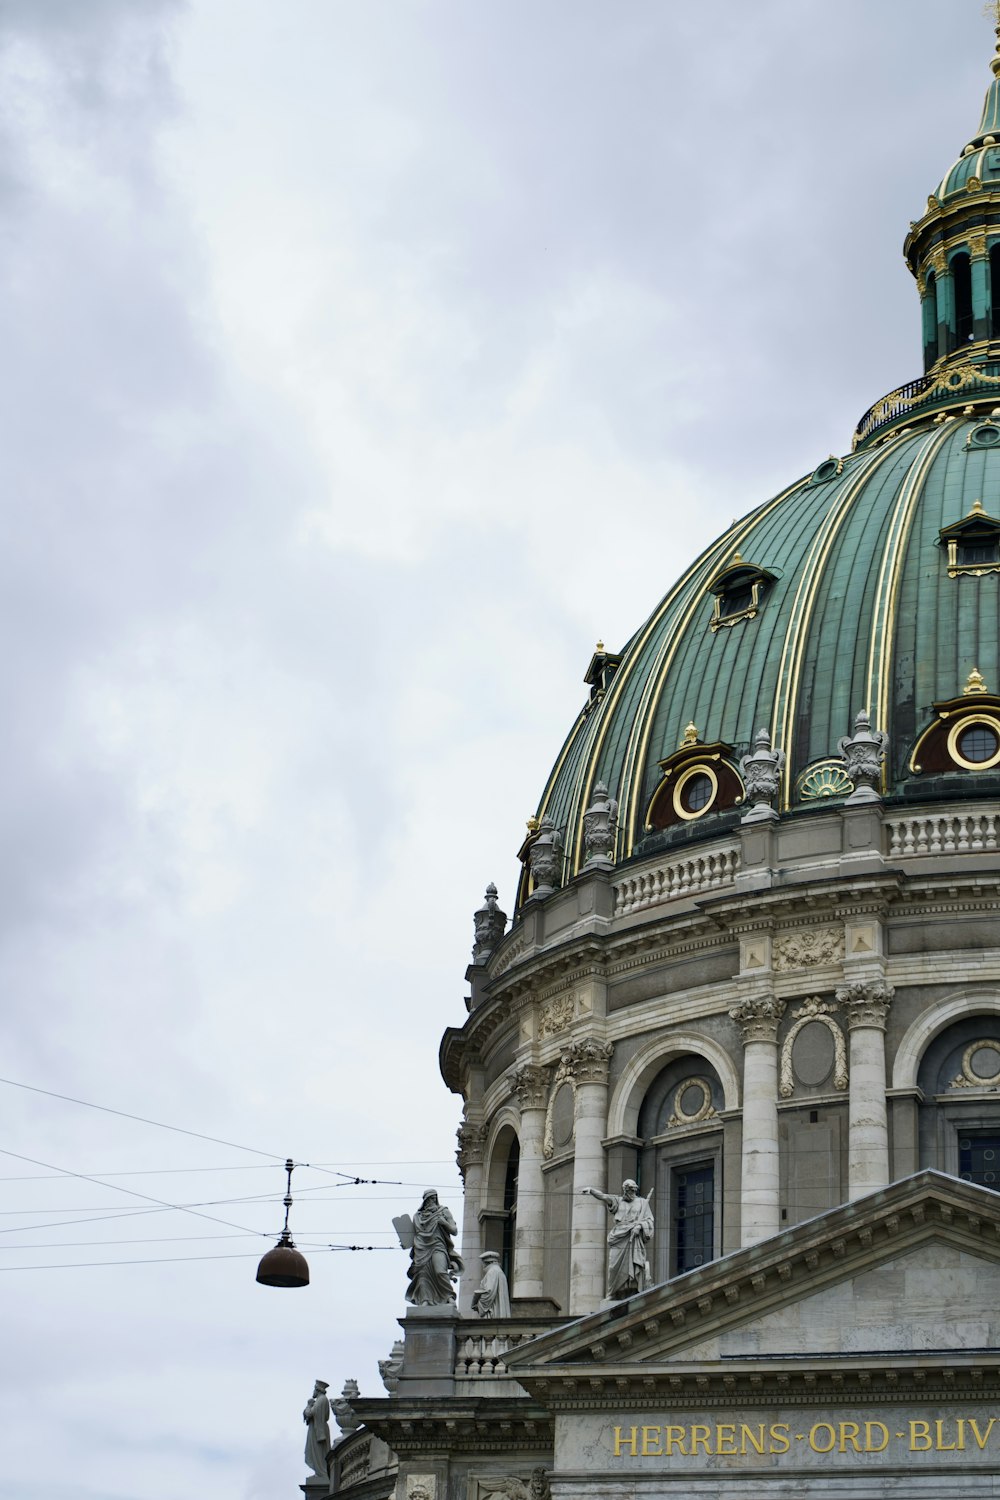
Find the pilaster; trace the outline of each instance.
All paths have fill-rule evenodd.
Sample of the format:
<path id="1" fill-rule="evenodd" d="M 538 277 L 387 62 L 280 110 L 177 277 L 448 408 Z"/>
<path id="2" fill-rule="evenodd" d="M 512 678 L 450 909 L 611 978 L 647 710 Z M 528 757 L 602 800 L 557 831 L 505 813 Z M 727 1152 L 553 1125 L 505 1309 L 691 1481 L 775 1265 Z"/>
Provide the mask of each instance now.
<path id="1" fill-rule="evenodd" d="M 768 989 L 762 988 L 749 993 L 729 1014 L 740 1028 L 744 1049 L 741 1221 L 741 1244 L 747 1246 L 778 1233 L 780 1228 L 778 1134 L 778 1028 L 786 1006 Z"/>
<path id="2" fill-rule="evenodd" d="M 570 1290 L 570 1313 L 577 1316 L 597 1311 L 605 1293 L 606 1211 L 601 1201 L 583 1193 L 586 1187 L 606 1191 L 606 1164 L 603 1141 L 607 1133 L 607 1102 L 609 1067 L 614 1046 L 591 1037 L 574 1042 L 562 1054 L 561 1067 L 576 1080 L 575 1147 L 573 1185 Z"/>

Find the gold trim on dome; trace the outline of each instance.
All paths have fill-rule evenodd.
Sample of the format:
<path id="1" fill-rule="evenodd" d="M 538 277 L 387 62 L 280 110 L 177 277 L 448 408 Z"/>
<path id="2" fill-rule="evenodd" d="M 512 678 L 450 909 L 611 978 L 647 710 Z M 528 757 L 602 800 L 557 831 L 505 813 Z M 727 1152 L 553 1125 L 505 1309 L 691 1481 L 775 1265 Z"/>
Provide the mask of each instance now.
<path id="1" fill-rule="evenodd" d="M 823 569 L 841 529 L 866 485 L 879 468 L 895 456 L 895 445 L 890 443 L 881 448 L 863 455 L 856 472 L 848 484 L 836 491 L 836 505 L 827 513 L 802 565 L 780 659 L 772 720 L 778 727 L 776 744 L 790 744 L 797 707 L 799 677 L 809 629 L 822 581 Z M 792 787 L 791 778 L 782 778 L 782 808 L 787 811 L 791 805 Z"/>
<path id="2" fill-rule="evenodd" d="M 984 714 L 968 714 L 957 719 L 950 729 L 947 740 L 947 750 L 953 761 L 964 769 L 974 771 L 984 771 L 992 769 L 1000 763 L 1000 725 L 995 717 Z M 997 742 L 997 749 L 990 759 L 983 761 L 972 761 L 963 756 L 958 747 L 959 738 L 969 729 L 977 725 L 982 725 L 991 731 Z"/>
<path id="3" fill-rule="evenodd" d="M 949 428 L 940 428 L 927 439 L 919 456 L 910 466 L 894 510 L 888 531 L 888 542 L 884 549 L 873 610 L 866 687 L 861 701 L 877 704 L 876 721 L 884 726 L 891 723 L 889 655 L 891 651 L 905 545 L 909 537 L 924 483 L 939 450 L 949 438 Z M 886 768 L 883 762 L 883 783 Z"/>

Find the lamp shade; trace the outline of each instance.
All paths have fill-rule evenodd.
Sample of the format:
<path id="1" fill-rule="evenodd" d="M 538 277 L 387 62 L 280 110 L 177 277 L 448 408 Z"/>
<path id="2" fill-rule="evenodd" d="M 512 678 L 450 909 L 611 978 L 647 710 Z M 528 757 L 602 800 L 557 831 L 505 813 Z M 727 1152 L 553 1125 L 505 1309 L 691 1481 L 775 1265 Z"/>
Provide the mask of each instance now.
<path id="1" fill-rule="evenodd" d="M 287 1288 L 308 1286 L 310 1281 L 308 1264 L 305 1258 L 295 1247 L 286 1230 L 275 1246 L 265 1253 L 259 1263 L 256 1275 L 257 1282 L 269 1286 Z"/>

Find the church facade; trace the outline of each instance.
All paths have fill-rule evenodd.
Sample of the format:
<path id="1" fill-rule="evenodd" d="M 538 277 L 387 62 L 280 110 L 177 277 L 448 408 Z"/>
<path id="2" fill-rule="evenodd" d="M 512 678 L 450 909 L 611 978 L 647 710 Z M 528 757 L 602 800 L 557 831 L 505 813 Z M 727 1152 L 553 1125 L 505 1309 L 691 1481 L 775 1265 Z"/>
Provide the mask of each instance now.
<path id="1" fill-rule="evenodd" d="M 919 289 L 925 373 L 867 411 L 850 447 L 748 514 L 697 559 L 620 652 L 599 645 L 586 670 L 587 697 L 550 774 L 521 851 L 522 875 L 510 929 L 491 889 L 478 914 L 467 1018 L 441 1041 L 442 1077 L 465 1104 L 458 1149 L 464 1184 L 459 1299 L 411 1306 L 377 1398 L 353 1398 L 331 1459 L 331 1490 L 358 1500 L 616 1499 L 627 1495 L 1000 1497 L 1000 45 L 980 123 L 907 235 L 904 252 Z M 510 1316 L 475 1299 L 481 1265 L 501 1267 L 510 1286 Z"/>

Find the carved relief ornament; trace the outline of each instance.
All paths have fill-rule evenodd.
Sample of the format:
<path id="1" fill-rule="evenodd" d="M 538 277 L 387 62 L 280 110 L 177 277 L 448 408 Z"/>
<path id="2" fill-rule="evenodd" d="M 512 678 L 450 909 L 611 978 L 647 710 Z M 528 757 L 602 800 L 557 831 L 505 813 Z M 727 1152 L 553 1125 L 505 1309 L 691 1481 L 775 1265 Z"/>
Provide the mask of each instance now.
<path id="1" fill-rule="evenodd" d="M 818 929 L 785 934 L 777 937 L 773 945 L 772 967 L 776 973 L 834 964 L 844 958 L 844 935 L 841 927 L 829 927 Z"/>
<path id="2" fill-rule="evenodd" d="M 550 1068 L 527 1063 L 523 1063 L 514 1069 L 510 1077 L 512 1093 L 516 1095 L 521 1110 L 545 1108 L 550 1074 Z"/>
<path id="3" fill-rule="evenodd" d="M 747 998 L 729 1012 L 730 1016 L 740 1027 L 744 1045 L 757 1041 L 776 1042 L 778 1028 L 786 1007 L 786 1002 L 766 994 Z"/>
<path id="4" fill-rule="evenodd" d="M 814 997 L 806 1001 L 793 1012 L 793 1023 L 783 1043 L 781 1054 L 779 1093 L 782 1098 L 791 1098 L 795 1091 L 795 1079 L 792 1061 L 792 1054 L 795 1041 L 800 1032 L 813 1021 L 818 1021 L 828 1028 L 833 1038 L 835 1055 L 834 1064 L 834 1087 L 838 1090 L 845 1090 L 848 1085 L 848 1070 L 845 1038 L 842 1029 L 832 1018 L 833 1005 Z"/>
<path id="5" fill-rule="evenodd" d="M 562 1055 L 560 1067 L 566 1071 L 566 1076 L 574 1078 L 576 1084 L 599 1083 L 607 1083 L 610 1061 L 613 1051 L 613 1044 L 602 1042 L 595 1038 L 585 1038 L 570 1045 Z"/>
<path id="6" fill-rule="evenodd" d="M 539 1038 L 543 1039 L 556 1035 L 565 1030 L 571 1025 L 575 1014 L 575 997 L 572 993 L 556 997 L 549 1001 L 540 1010 Z"/>
<path id="7" fill-rule="evenodd" d="M 574 1100 L 574 1134 L 575 1132 L 575 1106 L 577 1082 L 573 1072 L 564 1062 L 560 1062 L 554 1077 L 547 1104 L 543 1140 L 543 1157 L 547 1160 L 551 1159 L 555 1151 L 553 1112 L 555 1098 L 561 1086 L 566 1082 L 572 1089 Z"/>
<path id="8" fill-rule="evenodd" d="M 837 1001 L 846 1014 L 849 1028 L 862 1027 L 874 1027 L 884 1030 L 887 1016 L 894 994 L 893 986 L 882 980 L 855 983 L 839 988 L 836 992 Z"/>

